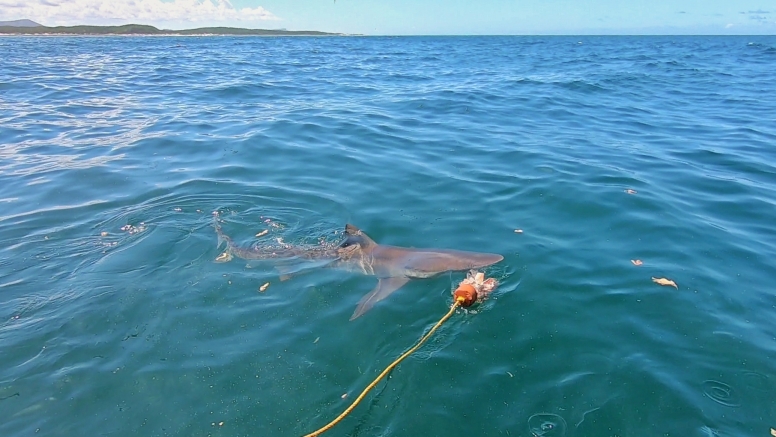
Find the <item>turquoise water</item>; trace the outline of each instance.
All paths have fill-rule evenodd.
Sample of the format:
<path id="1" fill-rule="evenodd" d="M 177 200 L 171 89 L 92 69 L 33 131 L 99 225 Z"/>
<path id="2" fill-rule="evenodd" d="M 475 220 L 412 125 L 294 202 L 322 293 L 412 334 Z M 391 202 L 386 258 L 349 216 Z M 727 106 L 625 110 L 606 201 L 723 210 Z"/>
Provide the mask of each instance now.
<path id="1" fill-rule="evenodd" d="M 326 436 L 765 436 L 776 423 L 776 266 L 776 37 L 133 38 L 10 38 L 0 42 L 0 436 L 297 436 L 315 430 L 339 414 L 375 376 L 446 312 L 462 271 L 411 282 L 357 320 L 348 320 L 360 298 L 375 286 L 376 278 L 310 265 L 295 266 L 298 274 L 283 282 L 271 264 L 238 260 L 220 264 L 211 212 L 221 211 L 225 231 L 241 243 L 338 241 L 345 223 L 354 223 L 380 243 L 413 247 L 436 247 L 499 253 L 506 258 L 485 271 L 502 284 L 486 302 L 457 314 Z M 673 279 L 677 288 L 655 284 L 652 277 Z"/>

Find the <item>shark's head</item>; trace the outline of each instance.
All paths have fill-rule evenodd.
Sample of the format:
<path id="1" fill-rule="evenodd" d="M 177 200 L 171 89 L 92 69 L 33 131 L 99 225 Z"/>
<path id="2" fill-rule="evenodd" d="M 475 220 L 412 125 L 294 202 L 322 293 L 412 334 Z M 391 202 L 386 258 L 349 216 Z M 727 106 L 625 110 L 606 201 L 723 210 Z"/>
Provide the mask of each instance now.
<path id="1" fill-rule="evenodd" d="M 346 249 L 354 247 L 357 247 L 363 250 L 371 250 L 376 244 L 371 238 L 358 228 L 350 224 L 347 224 L 344 231 L 345 240 L 339 245 L 340 249 Z"/>
<path id="2" fill-rule="evenodd" d="M 339 260 L 345 260 L 358 259 L 363 253 L 359 245 L 351 245 L 346 247 L 338 247 L 336 251 L 336 255 Z"/>

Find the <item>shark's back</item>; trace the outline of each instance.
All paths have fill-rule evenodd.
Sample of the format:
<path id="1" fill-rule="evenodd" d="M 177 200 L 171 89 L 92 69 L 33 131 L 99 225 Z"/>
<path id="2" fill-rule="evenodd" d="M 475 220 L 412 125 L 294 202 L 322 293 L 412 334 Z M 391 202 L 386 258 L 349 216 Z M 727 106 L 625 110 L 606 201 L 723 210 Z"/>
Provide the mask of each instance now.
<path id="1" fill-rule="evenodd" d="M 375 268 L 376 272 L 384 270 L 387 276 L 403 275 L 410 278 L 428 278 L 449 271 L 462 271 L 484 267 L 494 264 L 503 260 L 503 256 L 497 254 L 441 249 L 417 249 L 383 245 L 379 245 L 372 250 L 373 264 L 384 264 L 386 268 Z"/>

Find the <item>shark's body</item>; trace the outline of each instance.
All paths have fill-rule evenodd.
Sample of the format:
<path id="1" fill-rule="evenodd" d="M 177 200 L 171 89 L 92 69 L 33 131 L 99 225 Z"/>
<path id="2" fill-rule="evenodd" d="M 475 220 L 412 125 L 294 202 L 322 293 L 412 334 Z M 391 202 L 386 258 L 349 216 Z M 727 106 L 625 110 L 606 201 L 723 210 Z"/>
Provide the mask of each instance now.
<path id="1" fill-rule="evenodd" d="M 219 241 L 227 241 L 227 254 L 237 256 L 244 259 L 284 259 L 295 258 L 320 260 L 326 262 L 327 266 L 378 277 L 377 287 L 362 298 L 350 319 L 355 319 L 367 311 L 377 302 L 385 298 L 412 279 L 429 278 L 448 271 L 463 271 L 485 267 L 503 260 L 503 256 L 496 254 L 439 249 L 416 249 L 377 244 L 361 230 L 349 224 L 345 228 L 345 239 L 339 246 L 330 248 L 320 247 L 309 248 L 290 246 L 270 249 L 261 247 L 241 248 L 222 232 L 217 219 L 215 226 Z"/>

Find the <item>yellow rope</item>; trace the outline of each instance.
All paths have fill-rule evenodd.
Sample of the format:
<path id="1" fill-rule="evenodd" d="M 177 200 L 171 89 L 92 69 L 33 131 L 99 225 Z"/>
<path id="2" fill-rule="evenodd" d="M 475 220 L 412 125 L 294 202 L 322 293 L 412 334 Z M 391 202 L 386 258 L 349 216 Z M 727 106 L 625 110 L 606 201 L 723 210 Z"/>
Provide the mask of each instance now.
<path id="1" fill-rule="evenodd" d="M 349 414 L 360 402 L 366 395 L 373 388 L 394 368 L 403 360 L 417 350 L 443 323 L 453 315 L 455 310 L 465 299 L 460 296 L 453 304 L 447 314 L 438 321 L 431 329 L 431 330 L 420 339 L 417 344 L 403 354 L 394 361 L 379 375 L 375 379 L 372 383 L 368 385 L 346 410 L 328 424 L 321 428 L 303 437 L 315 437 L 327 431 L 333 427 Z"/>

